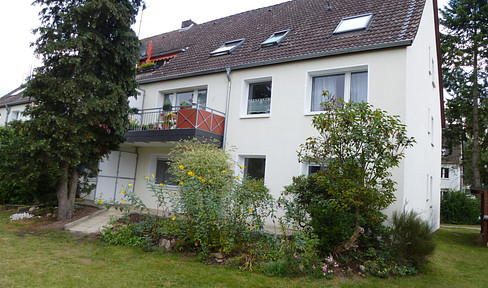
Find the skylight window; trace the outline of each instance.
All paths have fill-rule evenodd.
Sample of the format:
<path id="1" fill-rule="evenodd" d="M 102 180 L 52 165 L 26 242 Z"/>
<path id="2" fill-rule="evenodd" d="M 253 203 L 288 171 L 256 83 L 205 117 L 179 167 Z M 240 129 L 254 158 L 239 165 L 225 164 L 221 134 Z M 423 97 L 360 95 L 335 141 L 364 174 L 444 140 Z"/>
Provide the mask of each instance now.
<path id="1" fill-rule="evenodd" d="M 343 18 L 335 30 L 334 33 L 335 34 L 358 30 L 366 29 L 369 25 L 371 21 L 373 15 L 371 14 L 364 14 L 366 15 L 361 15 L 345 18 Z"/>
<path id="2" fill-rule="evenodd" d="M 261 47 L 268 47 L 277 45 L 289 34 L 290 30 L 282 30 L 284 31 L 279 31 L 272 34 L 268 39 L 261 43 Z"/>
<path id="3" fill-rule="evenodd" d="M 243 43 L 245 39 L 240 39 L 236 40 L 230 41 L 224 43 L 224 45 L 223 45 L 217 49 L 211 52 L 210 53 L 211 56 L 219 56 L 229 54 L 235 49 Z"/>

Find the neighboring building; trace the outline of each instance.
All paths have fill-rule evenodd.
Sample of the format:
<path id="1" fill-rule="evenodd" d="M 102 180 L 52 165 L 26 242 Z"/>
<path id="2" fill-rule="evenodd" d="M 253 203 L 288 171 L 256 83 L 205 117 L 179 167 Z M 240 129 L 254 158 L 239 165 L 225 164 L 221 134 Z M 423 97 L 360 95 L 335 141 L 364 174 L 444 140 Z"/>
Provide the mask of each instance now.
<path id="1" fill-rule="evenodd" d="M 27 118 L 21 114 L 29 104 L 30 105 L 33 101 L 29 99 L 22 98 L 22 93 L 25 88 L 21 86 L 21 87 L 17 88 L 5 95 L 0 98 L 0 126 L 5 126 L 9 122 L 15 120 L 26 120 Z"/>
<path id="2" fill-rule="evenodd" d="M 450 191 L 448 190 L 456 191 L 460 191 L 465 189 L 463 182 L 463 177 L 461 161 L 462 161 L 462 150 L 460 146 L 456 148 L 442 148 L 441 173 L 441 192 Z"/>
<path id="3" fill-rule="evenodd" d="M 353 1 L 295 0 L 285 3 L 246 12 L 199 24 L 189 21 L 184 22 L 181 29 L 141 40 L 145 48 L 140 62 L 154 62 L 155 66 L 143 67 L 137 76 L 141 95 L 131 101 L 131 106 L 138 109 L 131 116 L 131 123 L 126 142 L 108 158 L 100 163 L 97 188 L 92 197 L 119 200 L 121 187 L 133 182 L 135 191 L 149 207 L 156 208 L 155 199 L 146 186 L 144 177 L 155 174 L 158 181 L 169 183 L 171 177 L 166 173 L 169 153 L 174 141 L 195 137 L 199 139 L 217 138 L 225 149 L 234 146 L 233 154 L 237 162 L 246 167 L 244 174 L 262 179 L 277 199 L 285 185 L 292 183 L 292 177 L 313 171 L 317 167 L 298 162 L 297 151 L 307 138 L 318 134 L 311 124 L 312 116 L 320 112 L 321 92 L 326 89 L 338 97 L 353 101 L 364 101 L 398 116 L 418 143 L 406 151 L 406 157 L 392 173 L 397 185 L 396 201 L 386 212 L 405 209 L 418 211 L 437 230 L 439 223 L 441 153 L 442 99 L 442 86 L 440 74 L 438 21 L 436 0 L 357 0 Z"/>

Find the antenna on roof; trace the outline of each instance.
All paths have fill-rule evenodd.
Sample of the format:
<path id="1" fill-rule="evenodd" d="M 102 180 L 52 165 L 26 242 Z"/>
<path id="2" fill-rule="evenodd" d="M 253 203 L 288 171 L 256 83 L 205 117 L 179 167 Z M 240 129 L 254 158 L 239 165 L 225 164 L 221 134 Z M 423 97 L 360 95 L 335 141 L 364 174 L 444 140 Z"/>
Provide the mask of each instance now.
<path id="1" fill-rule="evenodd" d="M 332 0 L 327 0 L 328 8 L 329 11 L 333 10 L 332 9 L 331 2 L 330 1 Z"/>
<path id="2" fill-rule="evenodd" d="M 137 36 L 139 39 L 142 23 L 143 13 L 146 8 L 146 6 L 144 2 L 143 5 L 141 12 L 141 16 L 140 19 L 138 32 Z"/>

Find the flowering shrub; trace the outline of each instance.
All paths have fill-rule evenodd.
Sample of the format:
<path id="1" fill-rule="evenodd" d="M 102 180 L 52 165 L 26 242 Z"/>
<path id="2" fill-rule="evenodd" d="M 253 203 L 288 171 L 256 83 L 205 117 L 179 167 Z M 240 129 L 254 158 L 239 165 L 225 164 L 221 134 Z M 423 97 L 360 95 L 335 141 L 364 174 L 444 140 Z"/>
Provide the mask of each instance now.
<path id="1" fill-rule="evenodd" d="M 188 239 L 193 239 L 194 245 L 204 260 L 213 252 L 218 252 L 228 255 L 237 254 L 246 248 L 246 242 L 251 241 L 251 233 L 259 233 L 263 231 L 265 218 L 273 215 L 274 210 L 273 199 L 262 181 L 247 179 L 243 179 L 234 173 L 236 163 L 231 160 L 230 154 L 215 145 L 193 141 L 187 141 L 176 145 L 171 154 L 173 162 L 169 169 L 178 180 L 179 192 L 148 180 L 148 185 L 155 194 L 162 210 L 173 213 L 174 217 L 180 221 L 176 223 L 187 226 Z"/>

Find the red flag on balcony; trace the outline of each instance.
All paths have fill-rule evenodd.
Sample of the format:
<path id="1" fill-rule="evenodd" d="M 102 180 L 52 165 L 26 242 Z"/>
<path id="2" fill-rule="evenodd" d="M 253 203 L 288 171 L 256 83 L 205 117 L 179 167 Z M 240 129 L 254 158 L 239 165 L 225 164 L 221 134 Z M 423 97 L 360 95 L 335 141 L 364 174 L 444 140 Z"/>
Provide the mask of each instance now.
<path id="1" fill-rule="evenodd" d="M 152 40 L 149 44 L 147 54 L 148 55 L 147 58 L 146 63 L 149 63 L 151 61 L 152 49 Z"/>

